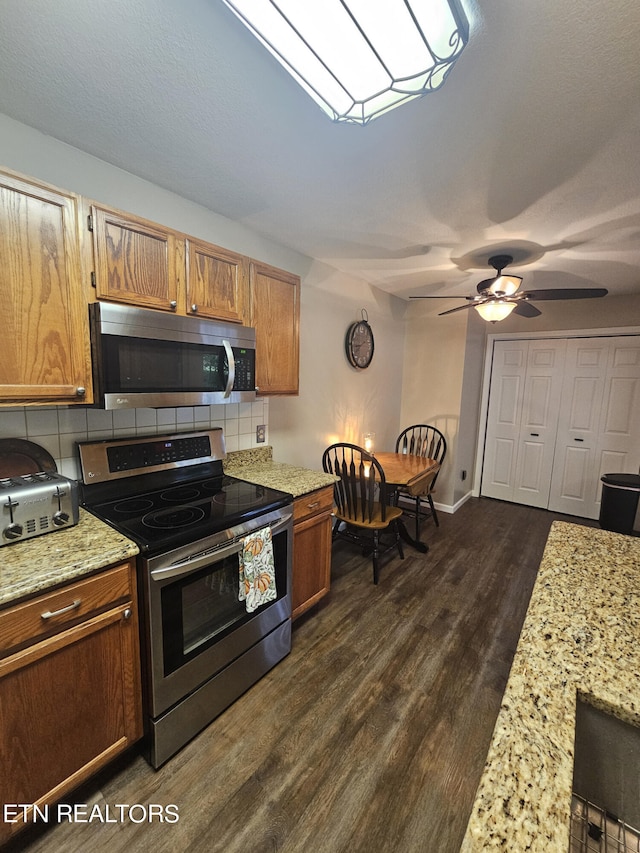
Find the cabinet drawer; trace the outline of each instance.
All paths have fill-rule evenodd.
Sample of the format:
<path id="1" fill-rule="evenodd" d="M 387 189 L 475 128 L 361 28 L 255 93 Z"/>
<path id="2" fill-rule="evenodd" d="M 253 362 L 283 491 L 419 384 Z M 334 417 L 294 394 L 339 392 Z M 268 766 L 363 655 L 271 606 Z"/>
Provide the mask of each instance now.
<path id="1" fill-rule="evenodd" d="M 333 487 L 329 486 L 302 496 L 294 500 L 293 511 L 294 524 L 304 519 L 322 512 L 330 512 L 333 507 Z"/>
<path id="2" fill-rule="evenodd" d="M 58 632 L 98 611 L 131 598 L 132 591 L 130 574 L 131 568 L 127 562 L 99 574 L 38 597 L 4 611 L 0 612 L 0 658 L 18 648 L 38 641 L 42 638 Z"/>

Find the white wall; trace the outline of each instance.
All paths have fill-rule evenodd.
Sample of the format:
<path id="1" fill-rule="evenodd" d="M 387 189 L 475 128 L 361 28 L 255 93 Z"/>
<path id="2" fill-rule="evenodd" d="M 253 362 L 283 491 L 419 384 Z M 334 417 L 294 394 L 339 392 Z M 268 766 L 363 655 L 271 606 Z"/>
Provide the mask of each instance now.
<path id="1" fill-rule="evenodd" d="M 489 325 L 489 332 L 509 333 L 513 332 L 536 333 L 546 331 L 610 328 L 640 325 L 640 294 L 623 296 L 609 296 L 597 299 L 578 300 L 546 301 L 535 303 L 542 312 L 541 316 L 531 319 L 526 319 L 513 314 L 503 321 L 494 325 Z M 606 282 L 601 283 L 606 287 Z"/>
<path id="2" fill-rule="evenodd" d="M 376 432 L 375 446 L 379 449 L 392 449 L 399 429 L 403 382 L 404 302 L 358 280 L 350 278 L 323 264 L 314 263 L 303 282 L 301 298 L 301 325 L 300 396 L 291 398 L 272 399 L 270 411 L 270 436 L 275 458 L 320 470 L 323 449 L 334 441 L 349 441 L 361 445 L 363 432 Z M 361 319 L 364 307 L 374 334 L 374 355 L 371 365 L 365 370 L 358 370 L 348 363 L 345 353 L 345 335 L 350 324 Z"/>
<path id="3" fill-rule="evenodd" d="M 403 392 L 400 421 L 403 427 L 416 423 L 433 424 L 444 434 L 447 442 L 447 456 L 437 482 L 436 503 L 453 506 L 456 475 L 458 469 L 457 450 L 460 419 L 467 333 L 470 312 L 461 312 L 445 317 L 436 316 L 442 310 L 440 302 L 425 300 L 411 303 L 407 311 Z"/>

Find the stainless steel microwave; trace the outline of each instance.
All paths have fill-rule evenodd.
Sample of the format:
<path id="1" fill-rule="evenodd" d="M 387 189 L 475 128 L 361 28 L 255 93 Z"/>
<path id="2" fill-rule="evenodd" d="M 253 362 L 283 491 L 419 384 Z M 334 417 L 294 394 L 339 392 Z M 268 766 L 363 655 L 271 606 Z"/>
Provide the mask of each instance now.
<path id="1" fill-rule="evenodd" d="M 256 399 L 255 374 L 255 330 L 244 326 L 192 317 L 183 317 L 160 311 L 101 302 L 89 305 L 94 386 L 97 406 L 105 409 L 156 408 L 248 402 Z"/>

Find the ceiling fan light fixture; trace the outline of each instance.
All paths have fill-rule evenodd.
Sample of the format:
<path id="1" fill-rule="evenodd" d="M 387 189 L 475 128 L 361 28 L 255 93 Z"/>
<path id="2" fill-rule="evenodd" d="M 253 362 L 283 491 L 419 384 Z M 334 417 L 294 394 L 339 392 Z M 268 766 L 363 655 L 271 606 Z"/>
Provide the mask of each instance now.
<path id="1" fill-rule="evenodd" d="M 517 292 L 522 282 L 522 277 L 511 275 L 503 275 L 501 274 L 496 277 L 488 289 L 489 292 L 506 296 L 512 296 Z"/>
<path id="2" fill-rule="evenodd" d="M 334 121 L 363 124 L 403 103 L 438 89 L 443 83 L 468 41 L 469 24 L 459 0 L 355 0 L 222 0 Z"/>
<path id="3" fill-rule="evenodd" d="M 482 318 L 487 321 L 493 323 L 505 319 L 513 311 L 516 306 L 517 302 L 512 302 L 500 300 L 491 300 L 474 306 Z"/>

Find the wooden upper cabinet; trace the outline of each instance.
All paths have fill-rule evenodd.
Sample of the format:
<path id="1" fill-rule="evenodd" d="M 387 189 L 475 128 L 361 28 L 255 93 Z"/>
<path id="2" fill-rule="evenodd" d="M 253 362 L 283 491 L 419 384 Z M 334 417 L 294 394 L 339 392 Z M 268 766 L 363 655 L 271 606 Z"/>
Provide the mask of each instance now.
<path id="1" fill-rule="evenodd" d="M 112 300 L 149 308 L 171 311 L 178 309 L 178 263 L 175 233 L 161 226 L 136 217 L 93 205 L 91 209 L 91 225 L 93 233 L 96 296 L 100 299 Z"/>
<path id="2" fill-rule="evenodd" d="M 300 277 L 262 263 L 250 261 L 250 324 L 256 328 L 256 360 L 257 386 L 261 394 L 296 395 L 299 389 L 299 323 L 300 301 Z"/>
<path id="3" fill-rule="evenodd" d="M 100 299 L 123 302 L 137 306 L 176 312 L 181 315 L 191 315 L 242 323 L 244 318 L 247 262 L 245 258 L 230 251 L 129 214 L 94 205 L 90 208 L 93 233 L 96 297 Z"/>
<path id="4" fill-rule="evenodd" d="M 247 263 L 244 257 L 203 241 L 186 238 L 186 282 L 187 286 L 186 303 L 186 313 L 239 323 L 243 322 L 246 285 L 246 271 Z"/>
<path id="5" fill-rule="evenodd" d="M 3 352 L 0 361 L 0 405 L 33 403 L 91 403 L 92 398 L 88 320 L 80 245 L 79 196 L 11 173 L 0 172 L 0 297 L 2 306 Z"/>

